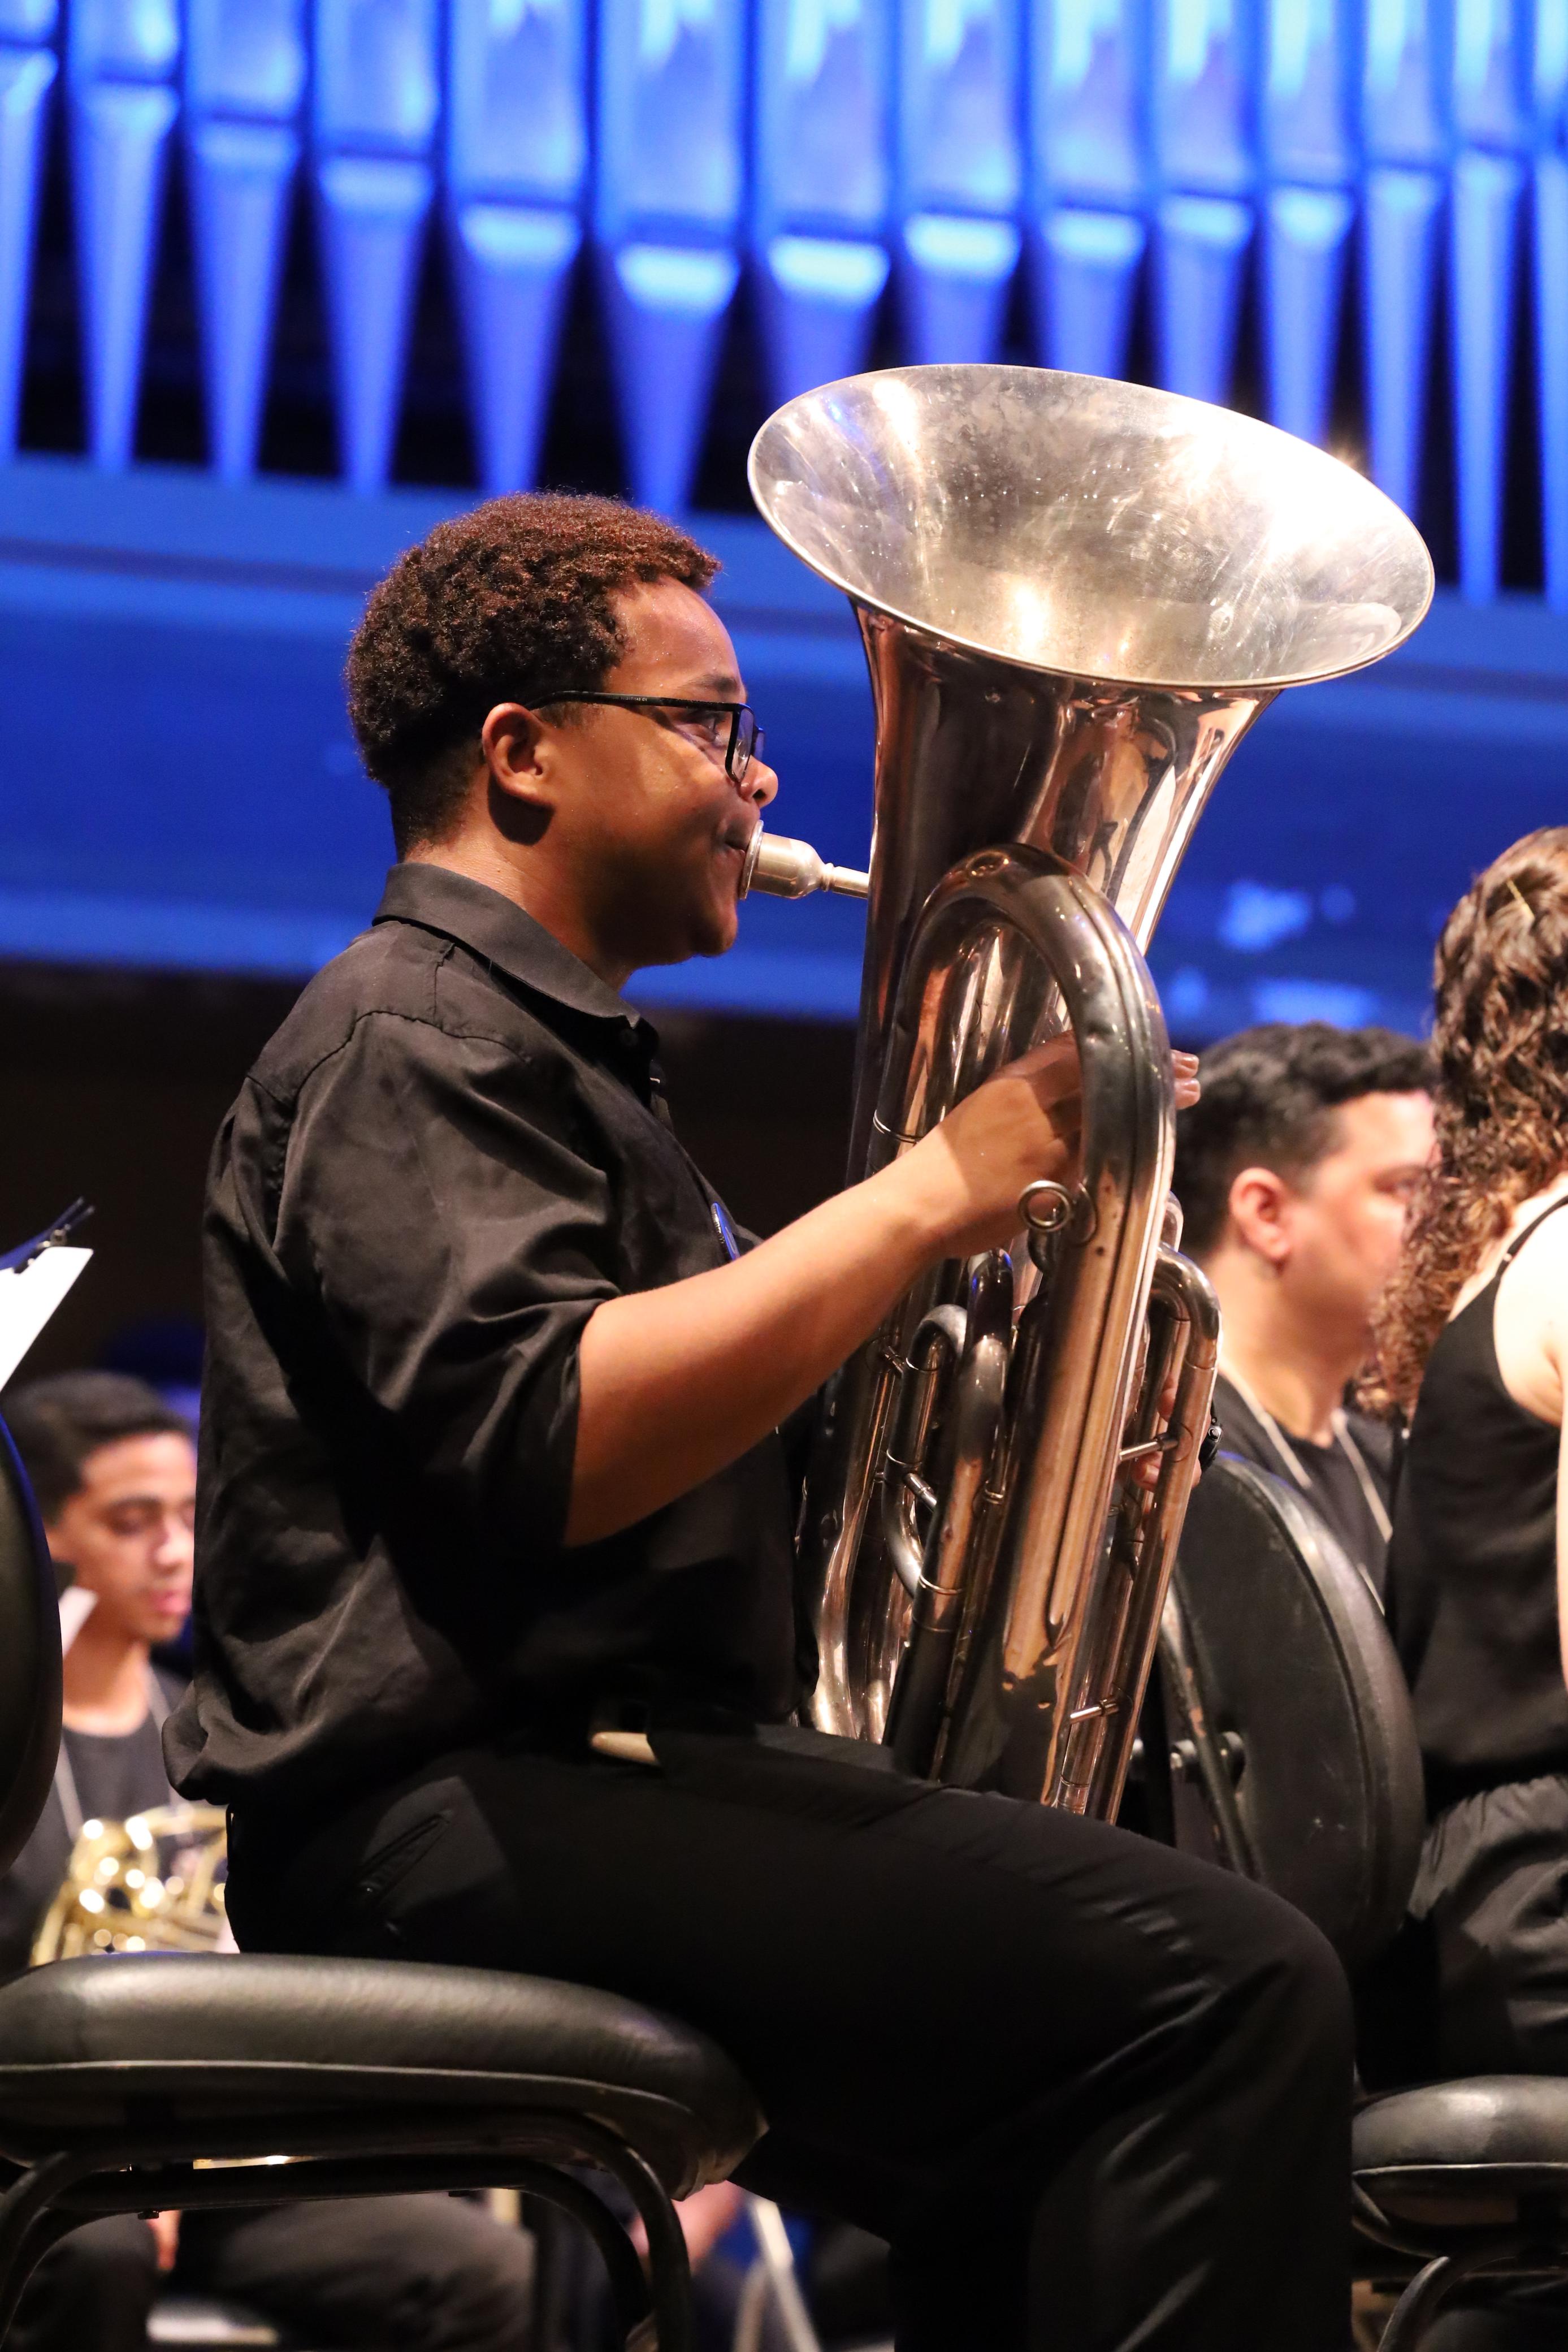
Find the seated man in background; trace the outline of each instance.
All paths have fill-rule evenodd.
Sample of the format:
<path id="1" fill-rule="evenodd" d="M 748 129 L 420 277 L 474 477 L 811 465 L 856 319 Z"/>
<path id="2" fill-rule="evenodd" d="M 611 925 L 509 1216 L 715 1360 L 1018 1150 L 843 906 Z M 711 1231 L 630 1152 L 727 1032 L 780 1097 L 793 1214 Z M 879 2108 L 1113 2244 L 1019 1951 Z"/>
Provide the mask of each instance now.
<path id="1" fill-rule="evenodd" d="M 1390 1527 L 1391 1433 L 1344 1405 L 1344 1391 L 1369 1356 L 1371 1311 L 1397 1258 L 1410 1195 L 1433 1146 L 1427 1055 L 1416 1042 L 1382 1028 L 1346 1030 L 1315 1023 L 1257 1026 L 1219 1042 L 1201 1057 L 1201 1098 L 1178 1115 L 1175 1188 L 1185 1215 L 1184 1246 L 1214 1283 L 1224 1318 L 1215 1407 L 1225 1447 L 1300 1489 L 1381 1595 Z"/>
<path id="2" fill-rule="evenodd" d="M 117 1821 L 175 1802 L 163 1769 L 160 1727 L 178 1687 L 153 1669 L 152 1649 L 178 1633 L 190 1607 L 196 1460 L 188 1424 L 143 1382 L 116 1373 L 87 1371 L 38 1380 L 10 1391 L 0 1405 L 33 1486 L 57 1568 L 94 1600 L 64 1659 L 64 1738 L 54 1788 L 30 1841 L 0 1883 L 0 1973 L 25 1969 L 37 1931 L 64 1878 L 83 1820 Z M 323 2347 L 380 2343 L 402 2352 L 519 2352 L 527 2339 L 532 2282 L 532 2242 L 476 2205 L 430 2194 L 240 2211 L 106 2218 L 86 2225 L 44 2258 L 27 2288 L 7 2352 L 141 2352 L 162 2270 L 183 2290 L 241 2300 L 280 2326 Z"/>

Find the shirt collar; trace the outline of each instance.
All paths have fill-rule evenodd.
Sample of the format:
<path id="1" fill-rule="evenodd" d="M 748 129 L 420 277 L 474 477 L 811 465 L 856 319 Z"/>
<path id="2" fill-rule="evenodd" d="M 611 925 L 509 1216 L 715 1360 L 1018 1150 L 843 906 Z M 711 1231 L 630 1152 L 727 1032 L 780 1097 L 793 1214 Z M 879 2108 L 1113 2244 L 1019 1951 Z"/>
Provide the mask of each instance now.
<path id="1" fill-rule="evenodd" d="M 542 925 L 506 895 L 455 871 L 423 862 L 399 864 L 391 869 L 373 922 L 403 921 L 438 931 L 463 944 L 514 981 L 585 1016 L 653 1033 L 625 1002 Z"/>

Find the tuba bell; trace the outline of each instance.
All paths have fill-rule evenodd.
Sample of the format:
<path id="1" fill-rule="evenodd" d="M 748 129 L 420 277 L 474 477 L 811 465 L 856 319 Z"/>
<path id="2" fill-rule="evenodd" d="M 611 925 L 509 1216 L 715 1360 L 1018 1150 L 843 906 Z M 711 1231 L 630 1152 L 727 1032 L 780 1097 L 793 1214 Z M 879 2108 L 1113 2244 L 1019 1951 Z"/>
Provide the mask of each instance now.
<path id="1" fill-rule="evenodd" d="M 1178 1250 L 1171 1060 L 1164 1017 L 1143 956 L 1194 825 L 1228 754 L 1281 687 L 1333 677 L 1378 659 L 1416 628 L 1432 596 L 1432 568 L 1418 533 L 1390 501 L 1344 464 L 1261 423 L 1182 397 L 1117 382 L 1000 365 L 931 365 L 854 376 L 791 400 L 758 434 L 748 467 L 756 505 L 788 547 L 852 599 L 870 667 L 876 721 L 874 819 L 850 1170 L 852 1181 L 904 1152 L 972 1087 L 1033 1045 L 1070 1026 L 1082 1067 L 1081 1178 L 1027 1189 L 1014 1250 L 945 1265 L 922 1281 L 827 1388 L 800 1520 L 800 1561 L 820 1652 L 811 1719 L 820 1729 L 886 1742 L 914 1772 L 1113 1818 L 1119 1802 L 1215 1376 L 1218 1312 L 1207 1279 Z M 784 844 L 754 886 L 798 896 L 821 871 Z M 1157 1464 L 1152 1491 L 1128 1473 Z"/>

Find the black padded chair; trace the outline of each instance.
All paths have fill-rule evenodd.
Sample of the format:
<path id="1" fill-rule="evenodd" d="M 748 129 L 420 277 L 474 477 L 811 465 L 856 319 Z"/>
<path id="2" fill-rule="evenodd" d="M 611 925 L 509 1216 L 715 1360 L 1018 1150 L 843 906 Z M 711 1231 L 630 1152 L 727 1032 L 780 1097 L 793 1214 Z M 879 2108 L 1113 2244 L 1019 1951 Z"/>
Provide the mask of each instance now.
<path id="1" fill-rule="evenodd" d="M 607 2264 L 623 2341 L 638 2352 L 692 2352 L 689 2273 L 673 2200 L 731 2172 L 765 2128 L 750 2090 L 721 2051 L 690 2028 L 603 1991 L 476 1969 L 299 1957 L 145 1955 L 52 1962 L 0 1989 L 0 2336 L 35 2261 L 69 2231 L 104 2213 L 513 2185 L 576 2217 L 596 2238 Z M 3 1426 L 0 1433 L 0 1870 L 9 1865 L 33 1826 L 50 1784 L 60 1727 L 60 1650 L 53 1576 L 25 1477 Z M 647 2231 L 647 2274 L 611 2209 L 579 2175 L 591 2166 L 621 2182 Z"/>
<path id="2" fill-rule="evenodd" d="M 1197 1489 L 1184 1534 L 1162 1645 L 1161 1692 L 1176 1786 L 1171 1809 L 1178 1840 L 1271 1885 L 1312 1918 L 1352 1968 L 1375 1956 L 1404 1916 L 1423 1835 L 1421 1771 L 1408 1698 L 1379 1607 L 1360 1572 L 1289 1488 L 1249 1465 L 1222 1454 Z M 1518 2075 L 1422 2084 L 1367 2099 L 1354 2116 L 1353 2189 L 1359 2277 L 1406 2284 L 1382 2338 L 1381 2352 L 1413 2352 L 1454 2292 L 1471 2280 L 1568 2279 L 1568 2079 Z"/>

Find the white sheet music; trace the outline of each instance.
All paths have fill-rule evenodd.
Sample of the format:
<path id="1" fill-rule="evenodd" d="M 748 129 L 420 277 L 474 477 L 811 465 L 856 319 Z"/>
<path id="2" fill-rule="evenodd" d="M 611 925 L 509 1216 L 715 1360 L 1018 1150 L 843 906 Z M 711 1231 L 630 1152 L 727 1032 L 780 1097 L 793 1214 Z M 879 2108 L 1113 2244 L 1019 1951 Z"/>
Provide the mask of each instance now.
<path id="1" fill-rule="evenodd" d="M 0 1388 L 9 1381 L 47 1321 L 63 1301 L 93 1255 L 89 1249 L 61 1244 L 44 1248 L 23 1269 L 0 1269 Z"/>

